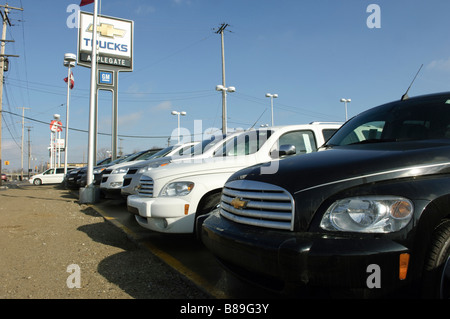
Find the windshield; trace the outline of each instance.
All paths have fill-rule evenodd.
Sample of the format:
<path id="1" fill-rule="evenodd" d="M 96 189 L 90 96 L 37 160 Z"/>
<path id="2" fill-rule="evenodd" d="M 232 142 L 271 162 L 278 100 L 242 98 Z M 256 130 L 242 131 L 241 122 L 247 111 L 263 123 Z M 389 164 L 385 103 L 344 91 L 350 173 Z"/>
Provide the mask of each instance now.
<path id="1" fill-rule="evenodd" d="M 153 156 L 161 149 L 152 149 L 154 150 L 150 150 L 146 151 L 134 159 L 136 160 L 145 160 L 153 158 Z"/>
<path id="2" fill-rule="evenodd" d="M 327 146 L 332 146 L 380 142 L 386 142 L 450 138 L 450 99 L 441 95 L 424 98 L 390 103 L 370 110 L 360 114 L 348 122 L 328 141 Z"/>
<path id="3" fill-rule="evenodd" d="M 124 161 L 131 156 L 135 154 L 128 154 L 123 156 L 122 156 L 118 158 L 113 161 L 112 161 L 108 164 L 115 164 L 120 163 Z"/>
<path id="4" fill-rule="evenodd" d="M 274 131 L 265 129 L 263 130 L 258 130 L 248 131 L 241 134 L 231 139 L 226 143 L 224 145 L 221 150 L 218 150 L 215 156 L 234 156 L 249 155 L 257 152 L 260 148 L 267 140 L 271 135 Z"/>
<path id="5" fill-rule="evenodd" d="M 167 147 L 163 149 L 152 155 L 151 159 L 160 158 L 160 157 L 164 157 L 169 153 L 171 152 L 174 147 L 175 146 L 171 146 Z"/>

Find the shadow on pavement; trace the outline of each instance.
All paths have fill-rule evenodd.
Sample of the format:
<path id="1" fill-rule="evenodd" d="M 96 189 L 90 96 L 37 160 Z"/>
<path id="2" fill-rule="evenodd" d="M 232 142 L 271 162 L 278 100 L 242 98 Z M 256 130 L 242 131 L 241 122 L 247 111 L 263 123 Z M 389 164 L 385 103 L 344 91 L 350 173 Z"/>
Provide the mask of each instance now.
<path id="1" fill-rule="evenodd" d="M 88 235 L 94 241 L 102 244 L 119 248 L 123 251 L 107 257 L 100 261 L 97 267 L 98 273 L 112 283 L 116 285 L 132 297 L 138 299 L 175 299 L 208 298 L 210 297 L 151 253 L 129 239 L 125 233 L 111 223 L 104 221 L 104 222 L 81 226 L 77 229 Z M 93 208 L 89 207 L 82 210 L 84 214 L 92 216 L 100 216 Z"/>

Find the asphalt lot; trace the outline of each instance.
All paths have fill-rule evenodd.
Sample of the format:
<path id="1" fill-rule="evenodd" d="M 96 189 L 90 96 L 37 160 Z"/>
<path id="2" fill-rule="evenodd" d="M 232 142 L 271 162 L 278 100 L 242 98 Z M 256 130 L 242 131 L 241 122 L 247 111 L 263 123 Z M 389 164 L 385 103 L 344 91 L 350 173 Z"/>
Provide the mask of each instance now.
<path id="1" fill-rule="evenodd" d="M 118 199 L 103 199 L 98 203 L 91 206 L 104 217 L 104 218 L 123 230 L 132 240 L 138 243 L 150 251 L 178 272 L 182 274 L 214 298 L 235 298 L 239 299 L 256 298 L 264 298 L 277 299 L 282 296 L 261 289 L 246 283 L 236 278 L 224 270 L 213 256 L 193 235 L 182 234 L 164 234 L 151 231 L 140 226 L 135 220 L 134 216 L 127 211 L 126 201 Z"/>

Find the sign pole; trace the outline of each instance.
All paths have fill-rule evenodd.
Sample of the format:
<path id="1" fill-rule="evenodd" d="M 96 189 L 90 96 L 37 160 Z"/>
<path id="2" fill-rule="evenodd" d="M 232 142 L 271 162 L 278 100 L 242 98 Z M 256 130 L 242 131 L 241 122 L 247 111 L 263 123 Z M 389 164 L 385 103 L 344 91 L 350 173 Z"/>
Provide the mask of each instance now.
<path id="1" fill-rule="evenodd" d="M 133 21 L 100 15 L 98 15 L 98 0 L 94 0 L 94 12 L 91 19 L 89 13 L 83 12 L 79 12 L 78 57 L 77 65 L 91 68 L 90 112 L 89 121 L 89 131 L 87 177 L 87 186 L 80 189 L 80 202 L 93 203 L 96 199 L 98 190 L 93 183 L 94 176 L 93 173 L 97 140 L 97 134 L 98 90 L 107 90 L 112 91 L 113 95 L 112 118 L 112 134 L 111 149 L 113 159 L 117 157 L 118 108 L 118 100 L 117 96 L 118 90 L 118 75 L 119 71 L 132 72 L 133 66 Z"/>
<path id="2" fill-rule="evenodd" d="M 98 0 L 94 0 L 94 9 L 92 31 L 92 49 L 91 58 L 92 56 L 91 64 L 90 103 L 88 141 L 88 154 L 87 177 L 86 189 L 80 188 L 80 203 L 94 203 L 96 200 L 95 186 L 93 184 L 93 176 L 95 144 L 95 135 L 94 137 L 95 129 L 96 107 L 96 97 L 97 83 L 96 79 L 97 51 L 97 24 L 98 4 Z"/>

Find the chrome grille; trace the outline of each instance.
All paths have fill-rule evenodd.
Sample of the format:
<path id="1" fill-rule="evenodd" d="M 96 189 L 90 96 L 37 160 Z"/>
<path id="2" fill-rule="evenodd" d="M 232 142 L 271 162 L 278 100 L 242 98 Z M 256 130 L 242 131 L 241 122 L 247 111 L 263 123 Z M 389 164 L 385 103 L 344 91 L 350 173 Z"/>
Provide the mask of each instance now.
<path id="1" fill-rule="evenodd" d="M 140 182 L 138 192 L 139 195 L 148 196 L 153 196 L 153 185 L 154 187 L 153 179 L 147 176 L 143 175 L 142 175 L 140 179 Z"/>
<path id="2" fill-rule="evenodd" d="M 220 209 L 220 214 L 224 217 L 238 223 L 275 229 L 289 230 L 293 230 L 294 203 L 291 195 L 285 190 L 277 186 L 261 182 L 244 180 L 236 180 L 228 183 L 223 187 Z"/>

